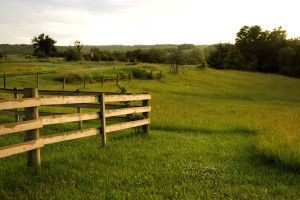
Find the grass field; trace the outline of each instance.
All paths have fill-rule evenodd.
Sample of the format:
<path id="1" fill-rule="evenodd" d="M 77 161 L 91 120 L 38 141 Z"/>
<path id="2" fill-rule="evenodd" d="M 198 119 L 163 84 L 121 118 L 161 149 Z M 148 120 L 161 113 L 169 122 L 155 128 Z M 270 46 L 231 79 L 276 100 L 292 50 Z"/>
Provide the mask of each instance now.
<path id="1" fill-rule="evenodd" d="M 97 136 L 49 145 L 41 149 L 42 169 L 38 171 L 26 167 L 26 153 L 0 159 L 0 199 L 300 199 L 300 80 L 277 75 L 235 71 L 220 71 L 211 69 L 186 71 L 178 74 L 169 74 L 167 66 L 153 65 L 164 71 L 163 78 L 159 80 L 134 80 L 130 83 L 126 81 L 120 83 L 130 92 L 149 92 L 152 96 L 151 103 L 152 107 L 150 133 L 145 135 L 128 130 L 108 134 L 108 142 L 105 148 L 101 148 L 101 137 Z M 63 125 L 53 125 L 41 129 L 41 135 L 51 134 L 74 130 L 78 127 L 75 122 Z M 61 89 L 61 83 L 52 78 L 53 74 L 40 76 L 40 89 Z M 28 78 L 11 78 L 8 84 L 10 88 L 16 87 L 20 88 L 34 86 L 35 81 Z M 116 92 L 118 89 L 114 83 L 108 83 L 101 89 L 99 82 L 90 82 L 85 90 L 90 91 L 105 91 Z M 0 147 L 22 141 L 25 134 L 18 133 L 0 137 Z M 99 121 L 84 122 L 84 128 L 99 126 Z M 76 83 L 69 83 L 67 90 L 84 89 Z M 7 116 L 0 116 L 1 123 L 12 122 L 14 118 Z M 87 68 L 85 63 L 80 67 L 75 64 L 75 68 Z M 42 64 L 41 68 L 52 68 Z M 0 98 L 8 98 L 3 94 Z M 16 73 L 12 70 L 6 73 Z"/>

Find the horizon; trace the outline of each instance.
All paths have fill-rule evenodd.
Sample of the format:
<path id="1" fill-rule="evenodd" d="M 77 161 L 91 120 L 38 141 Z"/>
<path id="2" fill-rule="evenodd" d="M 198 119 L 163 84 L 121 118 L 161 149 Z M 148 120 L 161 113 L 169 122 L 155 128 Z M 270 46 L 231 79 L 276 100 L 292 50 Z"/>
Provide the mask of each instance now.
<path id="1" fill-rule="evenodd" d="M 93 45 L 87 44 L 83 44 L 83 46 L 150 46 L 167 45 L 176 45 L 189 44 L 193 44 L 191 43 L 182 43 L 180 44 L 136 44 L 130 45 L 116 44 L 98 45 L 91 44 Z M 24 44 L 12 44 L 4 43 L 0 43 L 0 45 L 33 45 L 32 43 Z M 194 44 L 192 45 L 199 46 L 206 46 L 218 44 L 219 43 L 214 43 L 216 44 Z M 58 47 L 60 46 L 62 47 L 69 46 L 71 45 L 54 45 Z M 70 46 L 74 46 L 73 44 Z"/>

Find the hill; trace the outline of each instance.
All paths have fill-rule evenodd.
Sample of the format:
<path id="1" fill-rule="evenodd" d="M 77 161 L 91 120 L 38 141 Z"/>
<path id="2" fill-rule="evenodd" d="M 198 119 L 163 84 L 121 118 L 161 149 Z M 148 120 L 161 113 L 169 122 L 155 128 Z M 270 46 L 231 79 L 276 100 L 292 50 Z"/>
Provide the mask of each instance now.
<path id="1" fill-rule="evenodd" d="M 156 45 L 84 45 L 83 47 L 83 51 L 90 51 L 91 48 L 96 47 L 102 50 L 115 51 L 128 51 L 138 49 L 149 49 L 154 48 L 163 49 L 176 48 L 179 46 L 176 44 L 158 44 Z M 11 54 L 18 54 L 29 55 L 33 53 L 33 46 L 28 44 L 13 44 L 15 45 L 7 44 L 0 44 L 0 51 L 1 51 L 6 54 L 10 55 Z M 58 51 L 65 51 L 70 46 L 57 46 Z M 199 48 L 200 48 L 204 49 L 209 45 L 195 45 Z"/>
<path id="2" fill-rule="evenodd" d="M 299 199 L 300 161 L 299 151 L 300 115 L 300 80 L 277 75 L 229 70 L 216 70 L 208 68 L 204 70 L 188 70 L 178 74 L 169 73 L 169 65 L 150 65 L 163 70 L 163 77 L 159 80 L 133 80 L 130 84 L 127 80 L 120 83 L 130 92 L 151 92 L 151 132 L 146 136 L 130 130 L 108 134 L 108 142 L 106 148 L 100 148 L 102 137 L 98 136 L 50 145 L 42 149 L 42 170 L 37 172 L 26 167 L 26 156 L 22 154 L 0 159 L 0 199 L 87 199 L 246 199 Z M 62 89 L 58 78 L 60 74 L 52 74 L 40 76 L 40 89 Z M 41 135 L 52 134 L 76 129 L 76 122 L 64 125 L 54 125 L 42 129 Z M 116 83 L 107 83 L 103 89 L 98 81 L 87 85 L 87 91 L 117 91 Z M 12 77 L 10 84 L 17 88 L 32 86 L 34 81 L 29 77 Z M 23 134 L 0 137 L 0 146 L 4 146 L 13 141 L 23 141 Z M 73 63 L 72 66 L 59 66 L 69 70 L 76 67 L 84 68 L 86 63 Z M 77 83 L 69 83 L 67 90 L 84 89 Z M 83 123 L 84 128 L 99 126 L 99 121 Z M 0 116 L 2 122 L 13 121 L 14 117 Z M 130 66 L 116 66 L 116 70 Z M 81 73 L 90 74 L 87 70 Z M 144 67 L 140 64 L 134 67 Z M 142 64 L 150 68 L 149 64 Z M 36 66 L 39 70 L 43 66 Z M 46 110 L 52 112 L 51 107 Z"/>

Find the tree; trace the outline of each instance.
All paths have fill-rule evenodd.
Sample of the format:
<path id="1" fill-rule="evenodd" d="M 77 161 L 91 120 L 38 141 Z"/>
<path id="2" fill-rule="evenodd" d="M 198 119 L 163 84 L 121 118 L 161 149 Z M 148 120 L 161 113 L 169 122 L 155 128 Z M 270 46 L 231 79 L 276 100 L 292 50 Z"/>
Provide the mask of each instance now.
<path id="1" fill-rule="evenodd" d="M 256 25 L 251 27 L 247 26 L 242 27 L 240 30 L 237 34 L 237 38 L 235 39 L 236 43 L 236 47 L 238 48 L 249 67 L 249 69 L 256 71 L 259 65 L 262 65 L 258 62 L 260 62 L 259 57 L 263 56 L 264 51 L 265 52 L 263 48 L 265 47 L 264 44 L 266 40 L 266 36 L 264 32 L 262 32 L 262 28 L 260 26 Z"/>
<path id="2" fill-rule="evenodd" d="M 266 41 L 264 44 L 264 52 L 260 52 L 264 55 L 259 57 L 260 63 L 261 63 L 260 70 L 261 71 L 267 72 L 278 73 L 279 71 L 279 65 L 278 59 L 276 59 L 279 55 L 279 53 L 282 49 L 287 47 L 287 41 L 286 39 L 287 35 L 285 30 L 282 30 L 282 26 L 277 29 L 273 29 L 273 31 L 272 32 L 266 31 L 265 36 L 266 34 Z"/>
<path id="3" fill-rule="evenodd" d="M 210 67 L 218 69 L 244 69 L 244 64 L 243 58 L 241 54 L 235 45 L 228 43 L 224 43 L 226 44 L 219 43 L 221 44 L 216 45 L 216 49 L 213 53 L 212 52 L 208 58 L 208 61 L 207 61 Z"/>
<path id="4" fill-rule="evenodd" d="M 178 49 L 183 51 L 184 50 L 193 49 L 197 47 L 193 44 L 182 44 L 178 46 Z"/>
<path id="5" fill-rule="evenodd" d="M 45 36 L 44 32 L 37 37 L 36 36 L 32 39 L 32 43 L 34 48 L 34 55 L 35 55 L 41 58 L 48 57 L 55 53 L 57 49 L 56 49 L 55 45 L 56 41 L 53 39 L 48 36 L 50 35 Z"/>
<path id="6" fill-rule="evenodd" d="M 290 76 L 300 77 L 300 40 L 295 39 L 291 39 L 287 41 L 287 46 L 285 47 L 280 49 L 278 55 L 277 59 L 279 66 L 279 73 Z"/>
<path id="7" fill-rule="evenodd" d="M 194 65 L 198 65 L 200 67 L 206 67 L 207 65 L 207 63 L 204 55 L 202 49 L 198 48 L 195 48 L 193 49 L 185 55 L 186 59 L 186 63 L 189 64 Z"/>
<path id="8" fill-rule="evenodd" d="M 175 73 L 178 73 L 179 71 L 179 65 L 181 65 L 185 64 L 185 61 L 184 56 L 182 51 L 177 48 L 178 49 L 173 49 L 169 55 L 168 59 L 170 64 L 171 64 Z"/>
<path id="9" fill-rule="evenodd" d="M 83 57 L 82 52 L 83 45 L 80 41 L 76 40 L 74 43 L 74 47 L 69 47 L 65 53 L 65 57 L 67 61 L 78 61 L 82 60 Z"/>
<path id="10" fill-rule="evenodd" d="M 280 27 L 277 29 L 273 29 L 273 31 L 262 31 L 261 27 L 256 25 L 251 27 L 245 25 L 237 34 L 236 43 L 236 47 L 238 48 L 242 55 L 249 69 L 257 71 L 279 73 L 279 64 L 277 58 L 279 54 L 280 49 L 286 47 L 286 31 Z"/>
<path id="11" fill-rule="evenodd" d="M 74 43 L 75 48 L 77 51 L 77 52 L 81 54 L 82 52 L 83 44 L 80 44 L 82 43 L 78 40 L 77 39 Z"/>
<path id="12" fill-rule="evenodd" d="M 0 60 L 3 56 L 4 58 L 4 55 L 0 50 Z"/>
<path id="13" fill-rule="evenodd" d="M 111 61 L 115 60 L 115 58 L 113 54 L 106 50 L 102 51 L 99 48 L 95 47 L 96 48 L 91 48 L 91 52 L 93 52 L 93 56 L 91 60 L 94 61 Z"/>

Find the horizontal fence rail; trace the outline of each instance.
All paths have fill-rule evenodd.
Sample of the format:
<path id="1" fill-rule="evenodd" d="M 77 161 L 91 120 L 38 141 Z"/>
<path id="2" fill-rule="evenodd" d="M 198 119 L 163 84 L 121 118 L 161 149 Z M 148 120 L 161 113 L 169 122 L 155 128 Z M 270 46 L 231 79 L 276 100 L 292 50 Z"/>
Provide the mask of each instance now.
<path id="1" fill-rule="evenodd" d="M 91 77 L 87 75 L 73 75 L 69 74 L 63 76 L 54 74 L 46 73 L 42 73 L 42 72 L 35 74 L 18 74 L 20 75 L 14 74 L 3 74 L 3 76 L 0 75 L 0 79 L 4 78 L 3 79 L 3 88 L 6 89 L 7 87 L 7 80 L 8 78 L 19 77 L 26 77 L 31 76 L 34 81 L 35 78 L 36 83 L 36 87 L 39 88 L 39 80 L 43 75 L 47 75 L 47 76 L 51 75 L 56 76 L 56 78 L 62 82 L 62 89 L 65 90 L 66 84 L 67 83 L 71 81 L 75 78 L 77 82 L 83 84 L 83 88 L 86 88 L 86 85 L 92 80 L 98 82 L 100 82 L 102 87 L 104 86 L 104 83 L 109 82 L 114 82 L 118 85 L 120 80 L 126 80 L 130 83 L 132 80 L 134 78 L 142 80 L 151 79 L 161 79 L 162 75 L 162 70 L 144 70 L 142 71 L 133 73 L 123 74 L 120 73 L 115 75 L 104 75 L 96 77 Z"/>
<path id="2" fill-rule="evenodd" d="M 114 93 L 59 91 L 37 91 L 37 89 L 0 89 L 0 93 L 24 94 L 24 97 L 32 96 L 28 98 L 0 100 L 0 114 L 8 114 L 18 116 L 15 123 L 4 124 L 0 124 L 0 136 L 25 131 L 26 135 L 26 141 L 22 143 L 0 148 L 0 158 L 1 158 L 24 152 L 28 152 L 28 165 L 40 166 L 40 158 L 39 149 L 45 145 L 100 134 L 102 135 L 102 145 L 105 146 L 106 142 L 106 133 L 142 126 L 145 133 L 148 133 L 150 121 L 149 114 L 151 108 L 148 103 L 151 98 L 151 94 L 130 94 L 122 95 Z M 82 121 L 99 120 L 100 127 L 80 130 L 40 137 L 38 130 L 45 126 L 49 125 L 73 122 L 78 122 L 80 129 L 82 129 Z M 38 112 L 38 108 L 42 106 L 73 107 L 77 107 L 78 113 L 60 113 Z M 117 105 L 113 104 L 105 104 L 112 102 L 123 102 L 125 101 L 142 101 L 142 106 Z M 127 116 L 141 112 L 143 117 L 133 121 Z M 85 108 L 98 109 L 98 112 L 81 113 L 81 108 Z M 39 97 L 38 94 L 49 95 L 56 95 L 61 94 L 62 96 Z M 105 121 L 122 122 L 117 124 L 107 125 Z M 25 115 L 25 121 L 19 122 L 19 115 Z M 18 109 L 25 109 L 25 111 L 21 111 Z"/>

